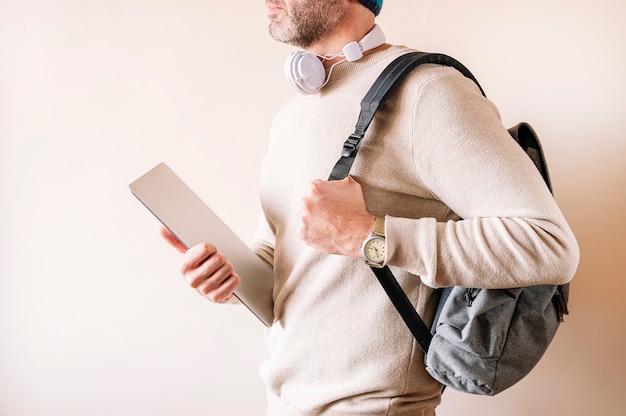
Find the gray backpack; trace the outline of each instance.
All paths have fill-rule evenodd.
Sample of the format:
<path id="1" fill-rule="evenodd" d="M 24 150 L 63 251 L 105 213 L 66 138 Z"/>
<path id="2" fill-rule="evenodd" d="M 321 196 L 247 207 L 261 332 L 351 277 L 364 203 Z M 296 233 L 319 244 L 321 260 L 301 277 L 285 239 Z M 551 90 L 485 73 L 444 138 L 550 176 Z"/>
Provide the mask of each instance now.
<path id="1" fill-rule="evenodd" d="M 371 267 L 374 273 L 424 352 L 426 369 L 435 380 L 462 392 L 492 396 L 510 387 L 527 375 L 542 357 L 568 311 L 569 285 L 546 285 L 509 289 L 488 289 L 451 287 L 438 290 L 441 296 L 431 329 L 424 323 L 388 267 L 379 268 Z M 473 75 L 461 63 L 446 55 L 414 52 L 398 57 L 383 71 L 361 103 L 361 110 L 354 133 L 344 143 L 342 154 L 328 180 L 342 179 L 347 176 L 358 151 L 359 145 L 379 106 L 409 72 L 421 64 L 428 63 L 452 66 L 476 83 L 483 94 L 484 92 Z M 540 143 L 533 129 L 527 123 L 520 123 L 508 131 L 533 161 L 541 173 L 548 187 L 552 191 L 549 175 Z"/>

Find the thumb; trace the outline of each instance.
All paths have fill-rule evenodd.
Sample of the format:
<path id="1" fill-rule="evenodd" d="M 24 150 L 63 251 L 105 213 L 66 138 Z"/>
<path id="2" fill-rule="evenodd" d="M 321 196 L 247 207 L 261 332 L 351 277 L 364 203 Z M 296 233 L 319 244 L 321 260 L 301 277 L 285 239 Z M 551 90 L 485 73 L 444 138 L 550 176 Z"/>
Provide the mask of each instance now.
<path id="1" fill-rule="evenodd" d="M 177 250 L 182 253 L 184 253 L 187 251 L 187 247 L 178 240 L 166 227 L 162 226 L 160 229 L 160 233 L 161 235 L 166 241 L 168 243 Z"/>

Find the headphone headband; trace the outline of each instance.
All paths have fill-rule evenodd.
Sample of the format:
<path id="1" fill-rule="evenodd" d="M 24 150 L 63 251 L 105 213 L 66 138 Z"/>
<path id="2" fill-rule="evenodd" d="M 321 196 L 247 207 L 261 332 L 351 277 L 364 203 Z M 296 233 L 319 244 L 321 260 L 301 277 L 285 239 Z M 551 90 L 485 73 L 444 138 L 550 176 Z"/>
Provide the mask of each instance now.
<path id="1" fill-rule="evenodd" d="M 361 41 L 357 42 L 353 41 L 346 45 L 342 50 L 343 55 L 345 56 L 346 60 L 351 62 L 358 60 L 363 57 L 363 53 L 384 44 L 386 40 L 383 31 L 378 25 L 374 25 L 371 31 L 367 33 Z"/>

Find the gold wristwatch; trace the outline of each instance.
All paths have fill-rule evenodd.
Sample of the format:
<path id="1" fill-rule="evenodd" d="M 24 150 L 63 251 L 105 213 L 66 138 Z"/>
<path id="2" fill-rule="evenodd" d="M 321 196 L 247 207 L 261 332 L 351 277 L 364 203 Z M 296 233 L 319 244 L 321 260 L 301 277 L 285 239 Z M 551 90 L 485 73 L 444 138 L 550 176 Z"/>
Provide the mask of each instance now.
<path id="1" fill-rule="evenodd" d="M 385 223 L 385 217 L 376 217 L 373 229 L 370 235 L 363 242 L 361 247 L 364 260 L 368 266 L 382 268 L 386 257 Z"/>

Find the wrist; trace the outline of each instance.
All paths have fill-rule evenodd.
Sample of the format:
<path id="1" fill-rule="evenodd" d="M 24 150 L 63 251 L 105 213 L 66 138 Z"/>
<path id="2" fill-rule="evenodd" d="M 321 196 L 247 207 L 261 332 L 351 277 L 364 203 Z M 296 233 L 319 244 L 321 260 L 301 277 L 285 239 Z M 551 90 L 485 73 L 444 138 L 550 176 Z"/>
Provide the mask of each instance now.
<path id="1" fill-rule="evenodd" d="M 374 227 L 376 216 L 368 213 L 368 216 L 361 221 L 360 222 L 359 229 L 354 234 L 353 244 L 350 253 L 351 256 L 357 258 L 363 258 L 362 249 L 362 245 L 364 241 L 371 233 Z"/>

